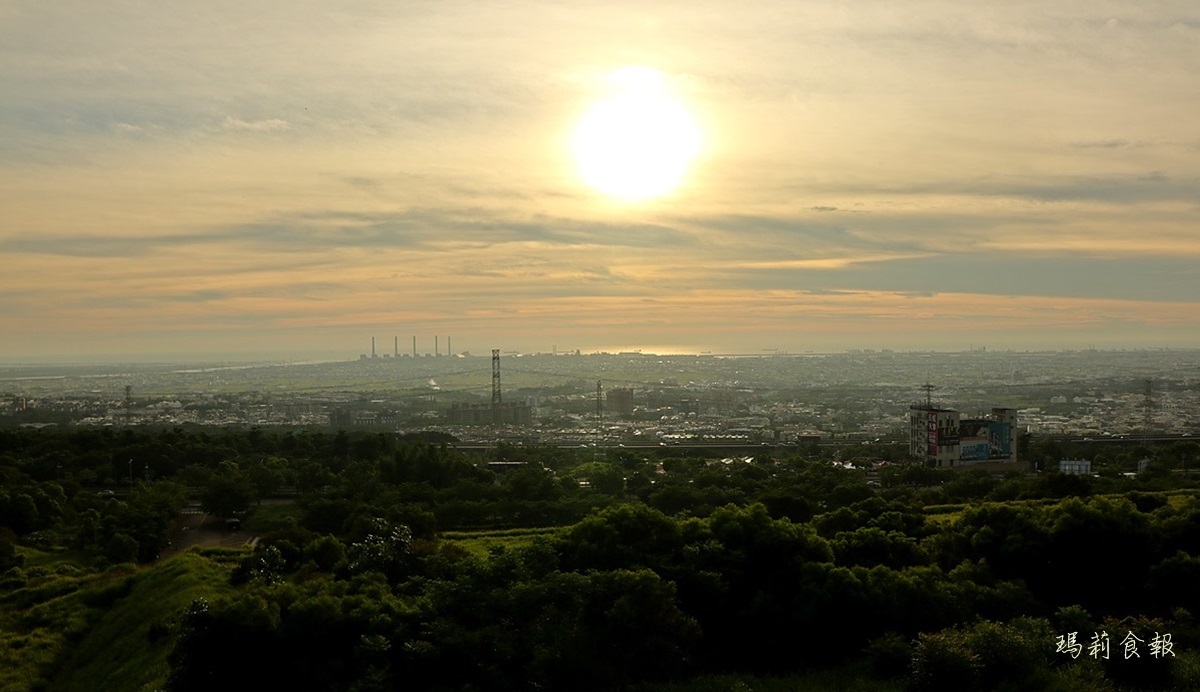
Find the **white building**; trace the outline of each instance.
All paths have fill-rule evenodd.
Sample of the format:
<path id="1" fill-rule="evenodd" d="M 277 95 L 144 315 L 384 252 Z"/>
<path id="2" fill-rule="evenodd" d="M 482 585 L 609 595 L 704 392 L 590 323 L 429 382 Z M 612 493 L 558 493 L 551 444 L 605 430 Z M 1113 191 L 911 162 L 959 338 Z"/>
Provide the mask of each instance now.
<path id="1" fill-rule="evenodd" d="M 1092 472 L 1092 462 L 1089 460 L 1072 460 L 1064 459 L 1059 461 L 1059 470 L 1062 474 L 1075 475 L 1090 475 Z"/>

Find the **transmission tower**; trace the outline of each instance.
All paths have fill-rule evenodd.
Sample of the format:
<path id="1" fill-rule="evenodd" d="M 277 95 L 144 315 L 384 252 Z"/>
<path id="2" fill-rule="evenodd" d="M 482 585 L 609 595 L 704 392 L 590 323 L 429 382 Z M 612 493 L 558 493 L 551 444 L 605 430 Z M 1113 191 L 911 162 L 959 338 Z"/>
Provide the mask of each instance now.
<path id="1" fill-rule="evenodd" d="M 932 409 L 932 392 L 939 388 L 927 382 L 919 388 L 925 392 L 925 405 L 926 409 Z"/>
<path id="2" fill-rule="evenodd" d="M 1153 382 L 1150 378 L 1145 381 L 1144 398 L 1144 427 L 1146 432 L 1150 432 L 1153 424 L 1153 413 L 1157 405 L 1154 399 Z"/>
<path id="3" fill-rule="evenodd" d="M 597 422 L 596 433 L 596 443 L 594 449 L 593 458 L 596 459 L 601 453 L 603 437 L 602 422 L 602 382 L 598 380 L 596 386 L 596 418 Z"/>
<path id="4" fill-rule="evenodd" d="M 492 349 L 492 411 L 493 423 L 499 423 L 502 399 L 501 392 L 500 365 L 500 349 Z"/>

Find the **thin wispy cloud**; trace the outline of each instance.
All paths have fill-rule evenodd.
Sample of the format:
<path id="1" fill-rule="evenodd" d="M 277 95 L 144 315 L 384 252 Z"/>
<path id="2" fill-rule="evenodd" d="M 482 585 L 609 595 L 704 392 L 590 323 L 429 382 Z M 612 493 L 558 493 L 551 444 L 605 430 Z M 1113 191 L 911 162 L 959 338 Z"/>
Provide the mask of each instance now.
<path id="1" fill-rule="evenodd" d="M 740 268 L 751 269 L 798 269 L 831 270 L 845 269 L 853 265 L 893 261 L 923 257 L 929 255 L 864 255 L 849 257 L 835 257 L 751 262 L 735 265 Z"/>
<path id="2" fill-rule="evenodd" d="M 221 125 L 223 129 L 237 131 L 262 132 L 285 132 L 291 129 L 291 125 L 285 120 L 277 118 L 273 118 L 251 121 L 244 120 L 230 116 L 226 116 Z"/>

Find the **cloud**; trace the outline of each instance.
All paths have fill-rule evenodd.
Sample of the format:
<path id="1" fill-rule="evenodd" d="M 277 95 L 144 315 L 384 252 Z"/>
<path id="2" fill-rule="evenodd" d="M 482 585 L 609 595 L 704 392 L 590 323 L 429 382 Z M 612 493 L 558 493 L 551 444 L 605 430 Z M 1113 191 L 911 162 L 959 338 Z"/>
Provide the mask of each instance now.
<path id="1" fill-rule="evenodd" d="M 1047 201 L 1091 201 L 1109 204 L 1163 201 L 1180 201 L 1194 199 L 1198 180 L 1170 180 L 1160 170 L 1147 172 L 1122 176 L 1084 176 L 1032 184 L 1024 184 L 1015 181 L 981 185 L 975 189 L 977 193 L 993 195 L 1018 197 Z"/>
<path id="2" fill-rule="evenodd" d="M 154 299 L 166 302 L 206 302 L 224 300 L 230 297 L 228 293 L 210 290 L 204 290 L 187 293 L 155 296 Z"/>
<path id="3" fill-rule="evenodd" d="M 936 178 L 909 182 L 853 183 L 841 181 L 829 184 L 807 186 L 812 190 L 825 195 L 839 195 L 870 199 L 906 197 L 915 199 L 990 198 L 1002 197 L 1033 202 L 1060 201 L 1082 201 L 1123 204 L 1156 201 L 1192 201 L 1200 180 L 1200 169 L 1195 171 L 1196 177 L 1169 176 L 1161 170 L 1144 170 L 1114 175 L 1077 175 L 1069 173 L 1032 175 L 994 175 L 947 179 Z"/>
<path id="4" fill-rule="evenodd" d="M 372 195 L 379 195 L 383 188 L 382 181 L 377 178 L 373 178 L 364 176 L 347 176 L 340 179 L 354 188 Z"/>
<path id="5" fill-rule="evenodd" d="M 290 130 L 291 126 L 286 120 L 275 118 L 252 121 L 248 121 L 230 116 L 226 116 L 221 125 L 224 130 L 259 132 L 284 132 Z"/>
<path id="6" fill-rule="evenodd" d="M 788 262 L 749 264 L 728 268 L 725 280 L 727 286 L 753 286 L 761 289 L 887 291 L 910 294 L 933 293 L 966 293 L 988 295 L 1075 299 L 1139 300 L 1164 303 L 1200 303 L 1200 282 L 1195 281 L 1194 259 L 1186 257 L 1127 257 L 1112 259 L 1081 257 L 1033 257 L 1024 253 L 998 252 L 976 254 L 932 254 L 906 257 L 870 258 L 866 261 Z"/>
<path id="7" fill-rule="evenodd" d="M 918 254 L 863 255 L 842 257 L 824 257 L 805 259 L 779 260 L 747 262 L 736 265 L 740 268 L 753 269 L 792 269 L 837 270 L 846 269 L 854 265 L 872 263 L 895 261 L 928 257 L 932 255 L 927 254 Z"/>
<path id="8" fill-rule="evenodd" d="M 70 257 L 103 258 L 140 256 L 149 251 L 150 247 L 146 238 L 129 237 L 122 238 L 69 235 L 50 237 L 38 235 L 25 235 L 0 240 L 0 252 L 12 254 L 38 254 Z"/>
<path id="9" fill-rule="evenodd" d="M 1117 149 L 1138 146 L 1126 139 L 1107 139 L 1105 140 L 1100 140 L 1077 142 L 1071 144 L 1072 147 L 1087 149 L 1097 148 L 1102 149 Z"/>

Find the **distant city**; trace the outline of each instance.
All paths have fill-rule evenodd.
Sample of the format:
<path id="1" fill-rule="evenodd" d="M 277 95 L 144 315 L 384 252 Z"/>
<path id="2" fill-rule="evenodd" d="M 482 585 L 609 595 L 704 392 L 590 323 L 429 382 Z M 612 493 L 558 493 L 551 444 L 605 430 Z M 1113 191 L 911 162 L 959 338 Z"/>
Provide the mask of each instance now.
<path id="1" fill-rule="evenodd" d="M 821 440 L 893 441 L 913 445 L 914 410 L 949 411 L 964 423 L 993 419 L 1000 410 L 1011 434 L 1105 437 L 1141 434 L 1189 436 L 1200 432 L 1200 350 L 1022 352 L 977 350 L 958 352 L 853 351 L 835 354 L 663 355 L 634 352 L 581 354 L 575 351 L 527 354 L 496 350 L 489 356 L 452 351 L 451 337 L 433 339 L 431 353 L 419 353 L 415 336 L 402 352 L 398 336 L 381 355 L 373 338 L 371 352 L 346 361 L 285 363 L 25 366 L 0 367 L 0 425 L 162 426 L 321 426 L 403 432 L 430 430 L 446 432 L 469 444 L 507 440 L 556 444 L 799 444 Z M 955 460 L 976 461 L 988 458 L 987 440 L 972 438 L 953 450 Z M 948 463 L 949 445 L 931 457 Z"/>

